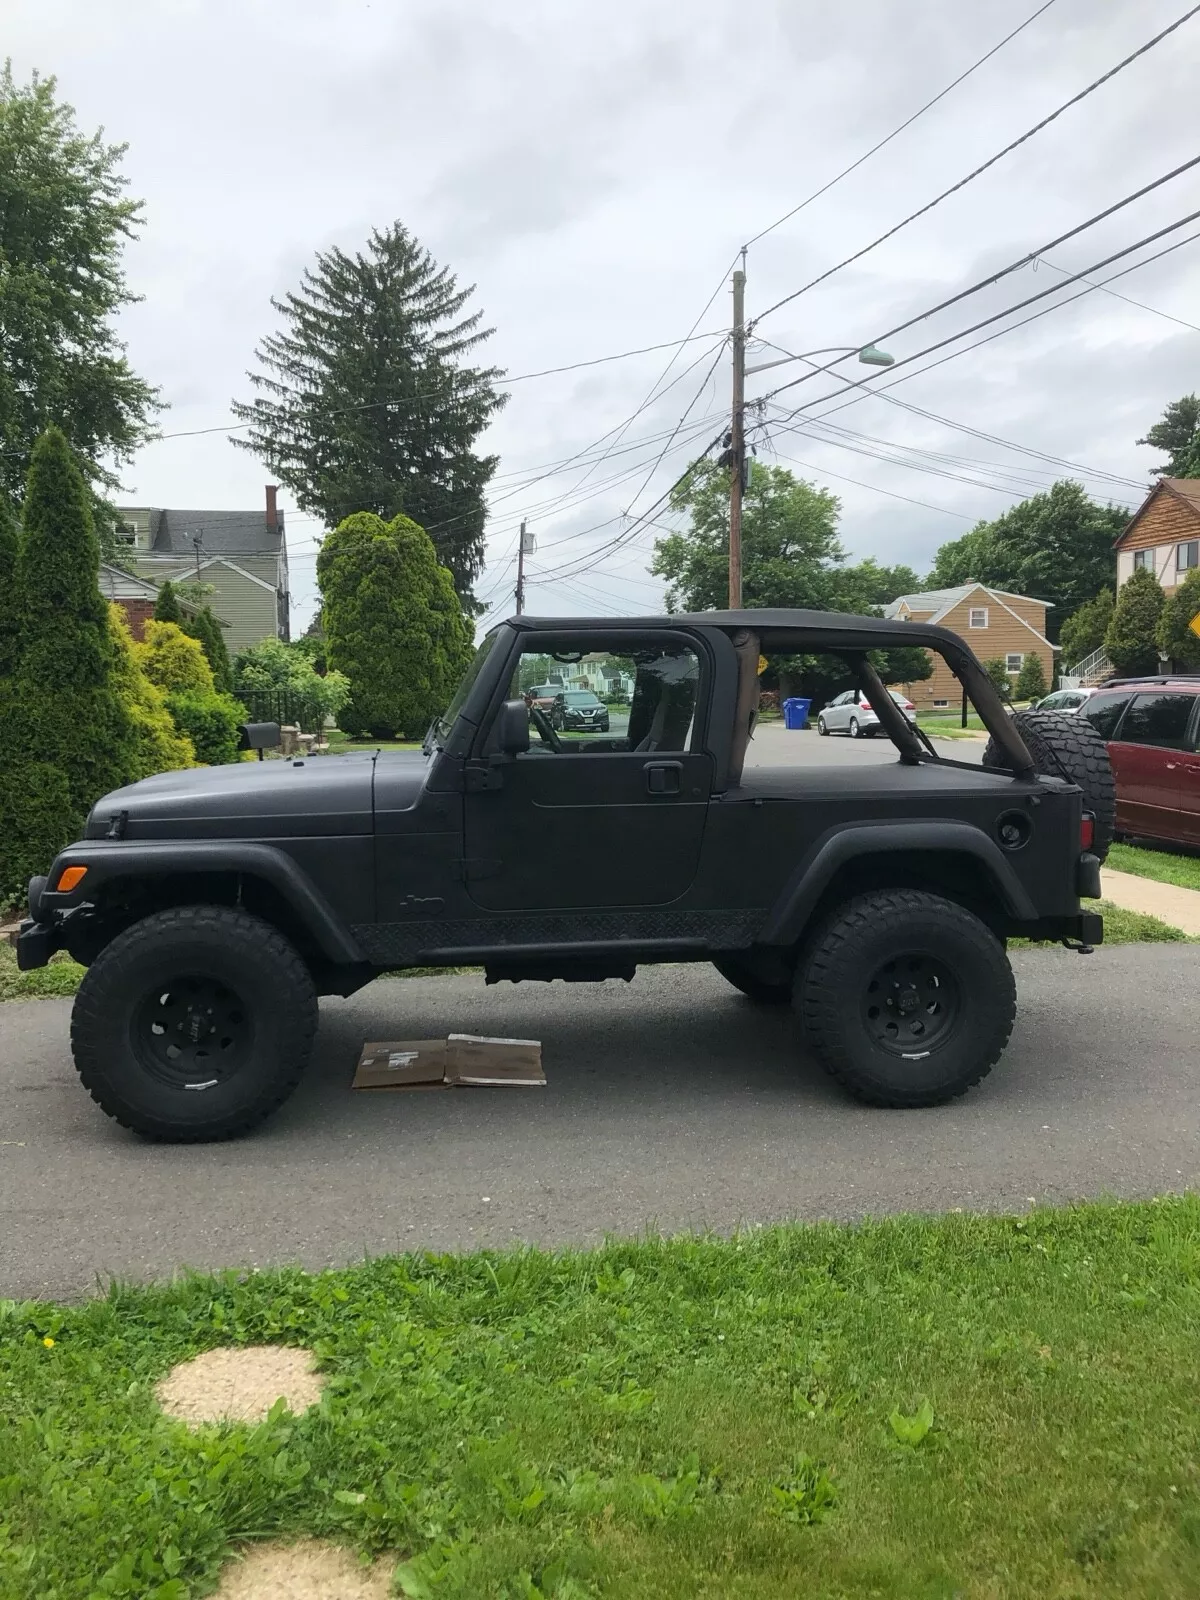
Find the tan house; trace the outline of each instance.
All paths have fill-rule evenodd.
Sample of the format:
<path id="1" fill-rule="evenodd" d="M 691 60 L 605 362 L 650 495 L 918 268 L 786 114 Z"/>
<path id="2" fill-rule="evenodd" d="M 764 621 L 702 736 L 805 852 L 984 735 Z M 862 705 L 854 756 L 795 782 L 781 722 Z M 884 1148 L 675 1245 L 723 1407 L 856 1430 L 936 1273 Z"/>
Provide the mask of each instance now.
<path id="1" fill-rule="evenodd" d="M 1051 603 L 978 584 L 969 584 L 901 596 L 885 608 L 886 617 L 941 625 L 960 635 L 982 662 L 1002 658 L 1013 684 L 1029 654 L 1038 655 L 1048 688 L 1054 677 L 1054 648 L 1045 636 L 1045 617 Z M 950 709 L 961 703 L 961 687 L 942 657 L 933 654 L 934 674 L 929 680 L 902 686 L 919 710 Z"/>
<path id="2" fill-rule="evenodd" d="M 212 589 L 206 601 L 226 626 L 225 641 L 232 655 L 269 637 L 289 638 L 289 583 L 283 512 L 278 506 L 276 485 L 267 485 L 264 506 L 257 511 L 181 510 L 152 507 L 118 507 L 132 564 L 138 576 L 157 587 L 165 581 L 198 581 Z"/>
<path id="3" fill-rule="evenodd" d="M 1171 593 L 1200 562 L 1200 480 L 1162 477 L 1116 541 L 1118 590 L 1137 568 L 1150 568 L 1167 593 Z"/>

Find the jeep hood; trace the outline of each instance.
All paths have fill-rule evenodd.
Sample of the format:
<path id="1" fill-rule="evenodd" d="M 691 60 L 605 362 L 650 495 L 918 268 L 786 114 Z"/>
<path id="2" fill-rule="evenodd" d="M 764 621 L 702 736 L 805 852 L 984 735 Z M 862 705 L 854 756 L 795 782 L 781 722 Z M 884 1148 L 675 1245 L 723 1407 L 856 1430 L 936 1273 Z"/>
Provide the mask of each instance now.
<path id="1" fill-rule="evenodd" d="M 373 832 L 372 801 L 375 756 L 370 753 L 322 757 L 311 759 L 275 759 L 163 773 L 109 793 L 94 806 L 87 825 L 86 838 L 104 838 L 113 827 L 121 830 L 117 836 L 132 840 L 175 838 L 264 838 L 369 833 Z M 413 784 L 420 788 L 425 760 L 418 756 L 413 761 Z"/>

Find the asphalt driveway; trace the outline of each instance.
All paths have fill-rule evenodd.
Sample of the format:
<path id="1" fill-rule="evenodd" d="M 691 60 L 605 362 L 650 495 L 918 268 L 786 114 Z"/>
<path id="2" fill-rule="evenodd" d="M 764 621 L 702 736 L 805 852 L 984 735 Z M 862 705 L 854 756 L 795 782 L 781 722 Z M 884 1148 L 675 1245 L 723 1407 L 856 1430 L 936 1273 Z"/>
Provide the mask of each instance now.
<path id="1" fill-rule="evenodd" d="M 108 1121 L 78 1086 L 67 1051 L 68 1001 L 31 1001 L 0 1004 L 0 1296 L 79 1295 L 107 1276 L 152 1279 L 182 1268 L 298 1262 L 313 1267 L 406 1247 L 581 1243 L 642 1229 L 718 1228 L 793 1217 L 844 1216 L 909 1209 L 1009 1208 L 1099 1194 L 1142 1195 L 1194 1185 L 1200 1175 L 1200 1120 L 1196 1091 L 1200 1029 L 1200 947 L 1141 945 L 1078 956 L 1061 950 L 1016 952 L 1021 1017 L 1006 1057 L 982 1087 L 951 1108 L 902 1114 L 854 1106 L 797 1050 L 788 1013 L 752 1006 L 705 966 L 646 969 L 630 984 L 485 986 L 481 976 L 381 980 L 350 1000 L 325 1000 L 314 1065 L 293 1101 L 256 1136 L 231 1144 L 195 1147 L 146 1146 Z M 542 1039 L 548 1082 L 546 1089 L 352 1095 L 347 1087 L 363 1040 L 437 1036 L 453 1029 Z"/>

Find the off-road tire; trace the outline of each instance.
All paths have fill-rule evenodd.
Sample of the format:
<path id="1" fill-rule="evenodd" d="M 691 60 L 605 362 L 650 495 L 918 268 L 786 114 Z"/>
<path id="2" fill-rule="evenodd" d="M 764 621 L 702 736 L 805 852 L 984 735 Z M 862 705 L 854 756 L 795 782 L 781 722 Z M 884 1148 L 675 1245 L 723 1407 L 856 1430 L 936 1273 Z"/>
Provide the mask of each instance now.
<path id="1" fill-rule="evenodd" d="M 218 905 L 194 904 L 154 913 L 120 933 L 88 968 L 76 997 L 71 1021 L 71 1044 L 79 1078 L 101 1108 L 123 1126 L 150 1140 L 184 1143 L 226 1139 L 246 1133 L 277 1109 L 294 1090 L 308 1062 L 318 1021 L 318 1006 L 311 974 L 293 945 L 275 927 L 243 911 Z M 201 1090 L 199 1082 L 189 1090 L 178 1080 L 184 1073 L 158 1057 L 164 1025 L 153 1020 L 155 990 L 169 994 L 172 983 L 183 987 L 204 985 L 233 997 L 228 1015 L 245 1023 L 243 1034 L 236 1019 L 228 1025 L 239 1041 L 229 1074 Z M 220 1065 L 221 1040 L 214 1037 L 212 1059 Z"/>
<path id="2" fill-rule="evenodd" d="M 1007 1045 L 1015 1015 L 1015 984 L 1003 945 L 980 919 L 954 902 L 924 891 L 897 889 L 862 894 L 840 905 L 811 940 L 797 971 L 793 1001 L 809 1043 L 824 1068 L 855 1098 L 877 1106 L 912 1108 L 940 1105 L 964 1094 L 986 1076 Z M 903 1024 L 910 1028 L 918 1018 L 931 1026 L 929 1041 L 899 1039 L 882 1044 L 878 1036 L 889 1021 L 876 981 L 893 963 L 899 983 L 908 982 L 910 968 L 944 972 L 942 994 L 955 1008 L 939 1024 L 919 1006 Z M 877 1017 L 868 1021 L 873 1004 Z"/>
<path id="3" fill-rule="evenodd" d="M 1040 774 L 1067 779 L 1082 788 L 1085 808 L 1095 818 L 1092 852 L 1103 862 L 1115 835 L 1116 789 L 1106 743 L 1090 722 L 1078 715 L 1052 711 L 1022 711 L 1012 717 Z M 990 738 L 983 753 L 983 766 L 1006 769 L 1008 763 L 994 738 Z"/>
<path id="4" fill-rule="evenodd" d="M 749 999 L 760 1004 L 785 1004 L 791 999 L 792 985 L 790 981 L 772 982 L 755 974 L 752 969 L 735 955 L 724 954 L 713 958 L 713 965 L 722 977 Z"/>

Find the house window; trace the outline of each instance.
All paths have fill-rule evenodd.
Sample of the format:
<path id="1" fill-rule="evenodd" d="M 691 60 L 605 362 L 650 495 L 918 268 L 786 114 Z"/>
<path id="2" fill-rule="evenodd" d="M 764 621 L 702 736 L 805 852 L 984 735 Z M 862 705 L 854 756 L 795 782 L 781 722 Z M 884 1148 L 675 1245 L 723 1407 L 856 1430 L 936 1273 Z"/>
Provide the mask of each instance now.
<path id="1" fill-rule="evenodd" d="M 1176 570 L 1180 571 L 1195 568 L 1200 562 L 1200 539 L 1179 543 L 1176 547 Z"/>
<path id="2" fill-rule="evenodd" d="M 943 709 L 948 708 L 949 703 L 947 699 L 934 699 L 932 703 L 935 709 Z"/>
<path id="3" fill-rule="evenodd" d="M 1011 674 L 1020 672 L 1023 662 L 1023 657 L 1022 653 L 1011 652 L 1006 654 L 1006 671 Z"/>
<path id="4" fill-rule="evenodd" d="M 1134 550 L 1133 555 L 1133 570 L 1147 569 L 1154 570 L 1154 552 L 1153 548 Z"/>
<path id="5" fill-rule="evenodd" d="M 115 531 L 115 536 L 118 543 L 125 545 L 132 546 L 136 544 L 136 530 L 130 525 L 119 525 Z"/>
<path id="6" fill-rule="evenodd" d="M 969 612 L 969 628 L 974 629 L 986 629 L 988 625 L 988 608 L 971 608 Z"/>

